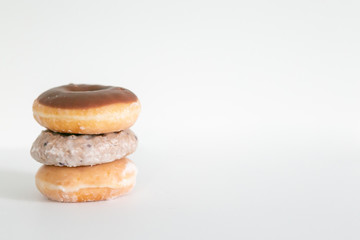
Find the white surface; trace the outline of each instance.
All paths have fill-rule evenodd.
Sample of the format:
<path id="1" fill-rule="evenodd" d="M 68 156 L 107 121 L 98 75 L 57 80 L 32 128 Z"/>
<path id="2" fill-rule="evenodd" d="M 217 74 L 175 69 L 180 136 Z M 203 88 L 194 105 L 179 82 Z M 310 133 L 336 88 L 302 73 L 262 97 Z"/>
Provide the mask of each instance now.
<path id="1" fill-rule="evenodd" d="M 359 1 L 158 1 L 1 1 L 0 3 L 0 80 L 2 85 L 0 97 L 0 149 L 0 239 L 62 239 L 75 237 L 79 239 L 277 239 L 360 239 L 360 233 L 360 160 L 359 66 L 360 62 Z M 135 92 L 141 100 L 143 108 L 140 118 L 133 129 L 140 139 L 138 151 L 130 157 L 139 167 L 138 185 L 131 194 L 112 201 L 81 204 L 62 204 L 48 201 L 39 194 L 34 185 L 34 175 L 40 164 L 31 159 L 29 152 L 30 146 L 42 129 L 33 119 L 31 109 L 32 102 L 43 90 L 70 82 L 79 83 L 98 83 L 123 86 Z"/>

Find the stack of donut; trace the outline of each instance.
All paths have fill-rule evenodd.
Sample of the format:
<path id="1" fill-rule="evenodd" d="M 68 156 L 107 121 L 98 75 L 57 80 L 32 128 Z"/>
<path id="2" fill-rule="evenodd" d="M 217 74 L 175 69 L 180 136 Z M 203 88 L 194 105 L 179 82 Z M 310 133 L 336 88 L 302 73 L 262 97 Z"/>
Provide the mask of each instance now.
<path id="1" fill-rule="evenodd" d="M 63 202 L 73 202 L 96 201 L 111 199 L 127 193 L 135 186 L 137 168 L 126 156 L 134 152 L 137 146 L 137 137 L 129 128 L 134 124 L 140 112 L 140 103 L 135 94 L 125 88 L 97 85 L 88 85 L 84 84 L 78 85 L 70 84 L 50 89 L 42 94 L 33 102 L 33 111 L 34 117 L 39 124 L 46 128 L 38 137 L 33 144 L 31 150 L 31 156 L 40 163 L 44 164 L 38 171 L 36 175 L 36 185 L 40 192 L 52 200 Z"/>

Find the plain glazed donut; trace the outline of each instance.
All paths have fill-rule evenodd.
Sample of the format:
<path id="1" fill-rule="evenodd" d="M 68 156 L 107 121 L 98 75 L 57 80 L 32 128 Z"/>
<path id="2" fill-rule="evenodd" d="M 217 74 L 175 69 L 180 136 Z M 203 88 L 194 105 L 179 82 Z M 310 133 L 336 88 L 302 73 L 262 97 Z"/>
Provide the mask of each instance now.
<path id="1" fill-rule="evenodd" d="M 79 135 L 58 133 L 47 130 L 42 132 L 38 137 L 33 144 L 30 152 L 32 157 L 39 162 L 48 165 L 73 167 L 93 165 L 105 163 L 120 159 L 134 152 L 137 146 L 137 136 L 129 129 L 118 132 L 96 135 Z"/>
<path id="2" fill-rule="evenodd" d="M 116 198 L 131 191 L 135 184 L 136 180 L 137 168 L 128 158 L 122 158 L 122 159 L 107 163 L 94 166 L 80 167 L 73 168 L 50 166 L 43 165 L 38 171 L 35 178 L 37 187 L 41 193 L 51 200 L 62 202 L 75 202 L 98 201 Z"/>
<path id="3" fill-rule="evenodd" d="M 121 131 L 130 127 L 134 124 L 138 117 L 141 108 L 140 103 L 136 95 L 130 91 L 124 88 L 98 85 L 90 85 L 82 84 L 78 85 L 71 84 L 53 88 L 41 94 L 33 103 L 33 113 L 34 117 L 39 124 L 55 132 L 82 134 L 97 134 Z"/>

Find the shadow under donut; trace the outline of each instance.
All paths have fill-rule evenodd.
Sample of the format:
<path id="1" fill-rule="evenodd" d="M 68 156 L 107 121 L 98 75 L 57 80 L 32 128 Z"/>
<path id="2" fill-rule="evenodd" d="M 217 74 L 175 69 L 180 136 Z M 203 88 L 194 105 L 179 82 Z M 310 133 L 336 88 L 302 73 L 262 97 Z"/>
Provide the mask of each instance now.
<path id="1" fill-rule="evenodd" d="M 23 172 L 12 170 L 0 169 L 0 199 L 7 199 L 23 201 L 44 201 L 44 200 L 36 188 L 35 183 L 35 177 L 33 173 Z"/>

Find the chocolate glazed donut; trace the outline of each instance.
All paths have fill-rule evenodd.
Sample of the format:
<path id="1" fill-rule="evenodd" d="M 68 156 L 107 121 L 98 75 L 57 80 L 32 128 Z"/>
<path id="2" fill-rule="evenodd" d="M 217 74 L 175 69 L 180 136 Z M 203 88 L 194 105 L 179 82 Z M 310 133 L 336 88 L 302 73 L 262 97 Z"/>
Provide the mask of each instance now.
<path id="1" fill-rule="evenodd" d="M 121 131 L 132 126 L 138 117 L 141 108 L 140 103 L 136 95 L 129 90 L 119 87 L 79 84 L 80 85 L 71 84 L 53 88 L 41 94 L 33 103 L 33 111 L 34 117 L 39 124 L 55 132 L 82 134 L 98 134 Z"/>

